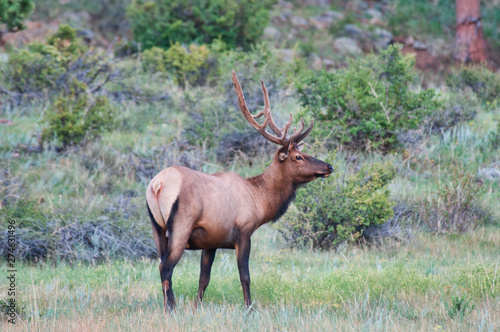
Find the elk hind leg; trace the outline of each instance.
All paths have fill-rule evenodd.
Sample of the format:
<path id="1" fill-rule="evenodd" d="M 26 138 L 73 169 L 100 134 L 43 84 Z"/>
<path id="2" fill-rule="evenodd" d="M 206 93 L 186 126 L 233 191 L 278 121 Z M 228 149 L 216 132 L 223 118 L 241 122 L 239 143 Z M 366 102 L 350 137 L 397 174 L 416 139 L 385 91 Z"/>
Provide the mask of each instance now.
<path id="1" fill-rule="evenodd" d="M 160 259 L 163 257 L 167 249 L 168 240 L 166 237 L 166 230 L 160 227 L 160 226 L 156 221 L 152 213 L 151 212 L 148 202 L 146 200 L 146 204 L 153 230 L 153 234 L 157 248 L 157 249 Z"/>
<path id="2" fill-rule="evenodd" d="M 171 233 L 169 229 L 169 238 L 166 252 L 165 253 L 160 264 L 160 271 L 162 286 L 162 290 L 164 297 L 165 311 L 171 311 L 175 309 L 175 301 L 172 286 L 172 276 L 174 268 L 179 261 L 185 249 L 192 230 L 190 226 L 190 221 L 185 223 L 173 223 Z M 176 217 L 176 220 L 181 221 L 190 220 L 188 219 Z"/>

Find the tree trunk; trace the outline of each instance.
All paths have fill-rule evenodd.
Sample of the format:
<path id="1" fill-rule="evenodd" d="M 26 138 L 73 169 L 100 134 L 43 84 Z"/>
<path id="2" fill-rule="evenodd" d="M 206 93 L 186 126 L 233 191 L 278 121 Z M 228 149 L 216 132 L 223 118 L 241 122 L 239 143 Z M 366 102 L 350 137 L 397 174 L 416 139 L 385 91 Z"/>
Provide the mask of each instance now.
<path id="1" fill-rule="evenodd" d="M 483 37 L 483 31 L 481 23 L 480 5 L 479 0 L 456 0 L 456 46 L 455 57 L 460 61 L 464 63 L 471 62 L 487 62 L 486 49 L 486 44 Z"/>

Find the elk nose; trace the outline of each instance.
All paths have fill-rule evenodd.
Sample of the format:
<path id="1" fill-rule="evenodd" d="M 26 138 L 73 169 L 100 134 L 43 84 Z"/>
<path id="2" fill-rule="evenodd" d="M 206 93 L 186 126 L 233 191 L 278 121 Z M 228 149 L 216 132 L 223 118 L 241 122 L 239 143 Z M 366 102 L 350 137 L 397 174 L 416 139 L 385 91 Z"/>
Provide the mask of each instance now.
<path id="1" fill-rule="evenodd" d="M 335 171 L 334 170 L 333 166 L 330 164 L 328 164 L 328 168 L 330 171 L 331 172 Z"/>

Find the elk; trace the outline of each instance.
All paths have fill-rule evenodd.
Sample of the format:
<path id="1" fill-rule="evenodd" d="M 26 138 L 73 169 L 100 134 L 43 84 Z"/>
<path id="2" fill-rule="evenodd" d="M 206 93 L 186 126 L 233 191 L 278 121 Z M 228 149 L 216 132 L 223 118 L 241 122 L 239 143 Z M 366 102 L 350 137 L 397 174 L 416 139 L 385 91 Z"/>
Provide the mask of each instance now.
<path id="1" fill-rule="evenodd" d="M 299 186 L 320 177 L 328 177 L 333 171 L 333 166 L 301 152 L 303 144 L 299 144 L 313 129 L 313 119 L 308 129 L 304 131 L 304 120 L 300 118 L 300 127 L 290 136 L 286 135 L 292 122 L 292 113 L 284 128 L 279 128 L 275 123 L 271 114 L 268 92 L 262 80 L 261 85 L 264 97 L 264 110 L 255 115 L 251 114 L 247 106 L 241 86 L 234 71 L 232 77 L 241 111 L 249 124 L 268 140 L 280 146 L 276 152 L 272 162 L 262 174 L 246 179 L 233 172 L 207 174 L 179 166 L 168 167 L 155 176 L 148 186 L 146 191 L 147 209 L 152 223 L 153 233 L 161 262 L 159 266 L 165 311 L 169 312 L 175 308 L 175 302 L 172 286 L 172 272 L 185 250 L 202 250 L 201 257 L 199 285 L 196 302 L 196 306 L 201 302 L 210 278 L 211 269 L 217 249 L 235 249 L 245 306 L 251 307 L 249 263 L 251 244 L 251 236 L 257 228 L 270 221 L 277 220 L 285 213 Z M 260 125 L 255 119 L 264 115 L 264 122 Z M 268 125 L 274 134 L 265 131 Z"/>

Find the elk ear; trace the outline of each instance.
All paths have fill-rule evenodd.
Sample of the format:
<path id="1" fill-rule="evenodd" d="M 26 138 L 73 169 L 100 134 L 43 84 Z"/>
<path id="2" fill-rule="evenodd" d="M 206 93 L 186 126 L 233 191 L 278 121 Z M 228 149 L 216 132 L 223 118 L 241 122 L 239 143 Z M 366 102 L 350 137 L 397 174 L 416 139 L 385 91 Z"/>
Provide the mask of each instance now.
<path id="1" fill-rule="evenodd" d="M 302 142 L 298 144 L 298 149 L 301 153 L 303 149 L 304 149 L 305 145 L 306 144 Z"/>
<path id="2" fill-rule="evenodd" d="M 279 153 L 279 159 L 280 161 L 284 161 L 288 156 L 288 151 L 284 152 L 286 151 L 282 151 L 280 152 Z"/>

